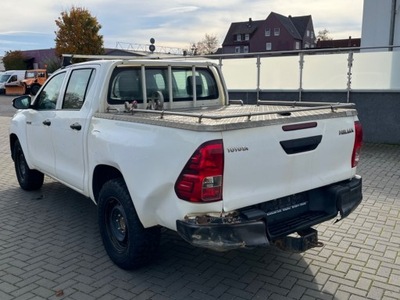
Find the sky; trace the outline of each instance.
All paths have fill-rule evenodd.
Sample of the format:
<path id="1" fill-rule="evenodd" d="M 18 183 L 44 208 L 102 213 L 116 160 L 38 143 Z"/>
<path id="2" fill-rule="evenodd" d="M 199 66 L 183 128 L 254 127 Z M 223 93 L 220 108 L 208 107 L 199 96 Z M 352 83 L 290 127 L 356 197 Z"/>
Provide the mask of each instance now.
<path id="1" fill-rule="evenodd" d="M 184 0 L 154 0 L 150 1 L 128 0 L 109 1 L 105 0 L 40 0 L 32 2 L 32 0 L 0 0 L 0 56 L 4 55 L 5 51 L 47 49 L 55 47 L 55 33 L 58 29 L 55 22 L 63 11 L 69 11 L 72 6 L 85 8 L 95 17 L 102 27 L 99 33 L 103 35 L 104 47 L 131 50 L 140 49 L 140 45 L 148 45 L 150 38 L 154 38 L 156 49 L 160 51 L 164 49 L 187 49 L 192 44 L 204 39 L 206 34 L 216 36 L 221 45 L 232 22 L 245 22 L 250 18 L 254 20 L 263 20 L 272 12 L 288 16 L 311 15 L 316 36 L 320 30 L 328 29 L 330 37 L 335 39 L 360 38 L 362 22 L 363 0 L 298 0 L 294 1 L 284 0 L 204 0 L 200 1 Z"/>

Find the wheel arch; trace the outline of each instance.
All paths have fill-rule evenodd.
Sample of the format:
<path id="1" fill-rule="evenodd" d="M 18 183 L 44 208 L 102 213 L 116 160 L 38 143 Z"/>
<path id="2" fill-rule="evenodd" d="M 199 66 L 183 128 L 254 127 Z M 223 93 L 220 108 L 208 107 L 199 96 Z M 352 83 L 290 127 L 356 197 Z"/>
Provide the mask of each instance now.
<path id="1" fill-rule="evenodd" d="M 17 135 L 16 133 L 10 133 L 9 137 L 10 149 L 10 154 L 13 161 L 15 160 L 14 154 L 15 145 L 16 141 L 19 141 L 19 143 L 24 153 L 25 158 L 27 163 L 30 168 L 35 169 L 36 169 L 35 166 L 33 166 L 31 159 L 31 157 L 29 155 L 28 146 L 24 137 L 26 137 L 26 135 L 22 134 Z"/>
<path id="2" fill-rule="evenodd" d="M 98 203 L 98 201 L 99 193 L 103 185 L 108 181 L 113 179 L 120 178 L 124 179 L 122 173 L 116 168 L 112 166 L 106 165 L 97 165 L 93 171 L 92 188 L 95 202 Z"/>
<path id="3" fill-rule="evenodd" d="M 10 134 L 9 139 L 10 147 L 11 157 L 14 161 L 14 151 L 15 143 L 18 139 L 17 135 L 15 134 Z"/>

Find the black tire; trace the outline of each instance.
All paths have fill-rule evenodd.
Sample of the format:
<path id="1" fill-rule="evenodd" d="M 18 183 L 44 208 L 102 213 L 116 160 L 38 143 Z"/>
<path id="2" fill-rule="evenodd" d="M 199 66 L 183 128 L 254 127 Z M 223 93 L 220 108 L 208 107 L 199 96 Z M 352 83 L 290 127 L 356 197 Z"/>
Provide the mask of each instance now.
<path id="1" fill-rule="evenodd" d="M 40 88 L 40 86 L 38 85 L 33 85 L 30 89 L 30 94 L 34 96 L 35 95 L 37 94 Z"/>
<path id="2" fill-rule="evenodd" d="M 114 263 L 121 268 L 126 270 L 135 269 L 149 263 L 154 256 L 158 248 L 160 241 L 160 227 L 144 228 L 138 217 L 125 183 L 122 178 L 117 178 L 109 181 L 104 184 L 99 194 L 98 207 L 98 219 L 100 232 L 106 252 Z"/>
<path id="3" fill-rule="evenodd" d="M 44 174 L 39 171 L 30 169 L 26 161 L 20 142 L 16 140 L 14 145 L 13 154 L 15 170 L 17 179 L 21 188 L 28 191 L 40 189 L 43 184 L 44 180 Z"/>

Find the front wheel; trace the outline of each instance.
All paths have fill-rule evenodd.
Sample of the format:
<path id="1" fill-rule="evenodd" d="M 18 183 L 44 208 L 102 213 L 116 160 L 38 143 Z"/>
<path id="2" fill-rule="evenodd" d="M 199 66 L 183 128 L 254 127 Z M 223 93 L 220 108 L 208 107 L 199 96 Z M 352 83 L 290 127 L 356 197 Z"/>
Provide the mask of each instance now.
<path id="1" fill-rule="evenodd" d="M 38 84 L 34 85 L 33 85 L 30 90 L 31 95 L 33 95 L 33 96 L 37 94 L 40 88 L 40 85 L 36 85 Z"/>
<path id="2" fill-rule="evenodd" d="M 14 146 L 13 153 L 14 163 L 17 179 L 21 188 L 25 190 L 36 190 L 40 188 L 43 184 L 44 180 L 44 174 L 36 170 L 30 169 L 26 161 L 20 142 L 16 139 Z"/>
<path id="3" fill-rule="evenodd" d="M 160 240 L 160 227 L 144 228 L 138 217 L 125 183 L 123 178 L 111 180 L 105 183 L 100 192 L 98 203 L 98 217 L 100 232 L 106 252 L 115 264 L 124 269 L 134 269 L 144 265 L 150 262 L 158 248 Z"/>

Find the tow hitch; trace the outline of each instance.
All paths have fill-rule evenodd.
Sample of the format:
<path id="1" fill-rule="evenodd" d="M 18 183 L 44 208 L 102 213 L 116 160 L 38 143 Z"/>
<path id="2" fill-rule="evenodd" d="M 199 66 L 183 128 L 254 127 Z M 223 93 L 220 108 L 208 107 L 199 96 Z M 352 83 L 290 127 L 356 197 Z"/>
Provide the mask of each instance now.
<path id="1" fill-rule="evenodd" d="M 273 241 L 273 245 L 282 250 L 294 252 L 303 252 L 311 248 L 318 247 L 322 247 L 323 243 L 318 241 L 318 231 L 312 228 L 308 228 L 308 229 L 297 232 L 297 236 L 290 235 L 282 238 L 277 239 Z"/>

